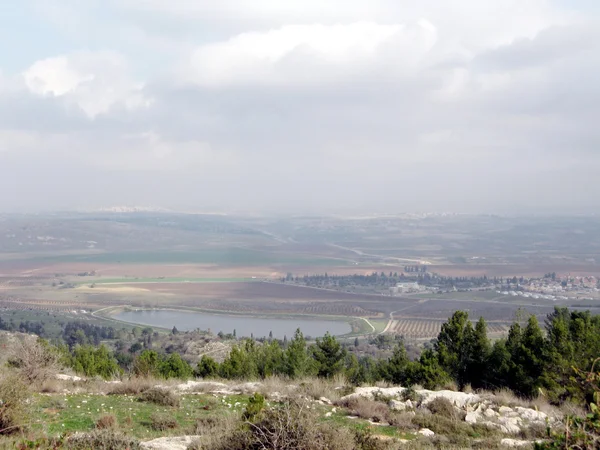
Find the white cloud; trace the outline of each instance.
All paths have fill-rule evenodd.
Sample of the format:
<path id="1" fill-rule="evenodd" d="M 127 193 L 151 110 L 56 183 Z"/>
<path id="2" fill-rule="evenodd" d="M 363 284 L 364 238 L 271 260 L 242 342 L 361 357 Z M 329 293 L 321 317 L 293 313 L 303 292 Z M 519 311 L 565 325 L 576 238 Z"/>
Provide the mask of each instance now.
<path id="1" fill-rule="evenodd" d="M 372 74 L 380 78 L 392 78 L 398 75 L 398 71 L 413 71 L 425 60 L 437 41 L 436 28 L 424 19 L 415 24 L 409 25 L 402 24 L 386 25 L 367 22 L 362 22 L 345 25 L 289 25 L 265 32 L 242 33 L 224 42 L 210 44 L 199 47 L 191 56 L 189 65 L 183 67 L 182 77 L 201 85 L 210 86 L 234 85 L 238 84 L 291 85 L 300 83 L 323 84 L 336 83 L 363 74 Z"/>
<path id="2" fill-rule="evenodd" d="M 78 52 L 71 54 L 48 58 L 36 62 L 23 73 L 24 80 L 29 90 L 37 95 L 64 98 L 68 104 L 74 104 L 83 110 L 88 117 L 93 118 L 101 114 L 105 114 L 115 107 L 130 109 L 148 106 L 152 101 L 142 93 L 143 85 L 134 82 L 131 77 L 129 67 L 125 59 L 119 54 L 112 52 Z"/>

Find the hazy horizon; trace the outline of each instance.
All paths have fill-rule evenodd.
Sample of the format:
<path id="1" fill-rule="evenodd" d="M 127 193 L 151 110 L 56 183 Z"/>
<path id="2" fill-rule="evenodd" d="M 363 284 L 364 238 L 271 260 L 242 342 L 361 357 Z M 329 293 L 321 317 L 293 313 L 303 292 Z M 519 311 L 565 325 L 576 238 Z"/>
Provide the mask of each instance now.
<path id="1" fill-rule="evenodd" d="M 412 212 L 440 212 L 518 214 L 591 214 L 600 207 L 600 132 L 596 123 L 600 114 L 600 5 L 588 0 L 476 0 L 403 2 L 391 0 L 314 1 L 230 0 L 214 3 L 185 0 L 25 0 L 0 7 L 0 187 L 0 212 L 26 212 L 99 209 L 114 206 L 148 206 L 178 211 L 249 212 L 292 214 L 372 214 Z"/>

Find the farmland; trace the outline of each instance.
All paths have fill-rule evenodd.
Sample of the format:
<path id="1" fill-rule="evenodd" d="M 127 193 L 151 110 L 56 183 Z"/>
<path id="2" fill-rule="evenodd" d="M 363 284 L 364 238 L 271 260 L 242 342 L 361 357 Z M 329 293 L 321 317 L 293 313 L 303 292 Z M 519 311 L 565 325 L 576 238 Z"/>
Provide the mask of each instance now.
<path id="1" fill-rule="evenodd" d="M 500 335 L 517 315 L 532 313 L 542 318 L 557 302 L 501 296 L 493 292 L 454 292 L 391 297 L 384 292 L 369 292 L 368 286 L 353 293 L 278 283 L 287 274 L 369 275 L 373 272 L 402 272 L 407 264 L 425 265 L 428 271 L 451 276 L 538 276 L 551 272 L 598 276 L 600 272 L 600 224 L 599 218 L 513 218 L 486 216 L 400 216 L 359 218 L 307 217 L 286 218 L 238 217 L 183 214 L 142 214 L 73 213 L 44 216 L 0 216 L 0 306 L 3 317 L 14 311 L 34 310 L 69 315 L 78 314 L 91 320 L 90 312 L 107 307 L 127 305 L 142 308 L 190 308 L 201 311 L 267 316 L 296 315 L 327 317 L 365 318 L 377 323 L 377 332 L 384 331 L 423 339 L 435 337 L 442 323 L 457 309 L 467 310 L 472 318 L 486 317 L 493 335 Z M 564 304 L 585 303 L 574 299 Z"/>

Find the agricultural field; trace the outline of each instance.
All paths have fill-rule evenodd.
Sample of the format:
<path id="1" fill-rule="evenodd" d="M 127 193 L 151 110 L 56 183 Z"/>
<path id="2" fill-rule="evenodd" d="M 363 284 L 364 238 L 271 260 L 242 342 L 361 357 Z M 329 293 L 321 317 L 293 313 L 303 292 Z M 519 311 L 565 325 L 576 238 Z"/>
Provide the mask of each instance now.
<path id="1" fill-rule="evenodd" d="M 99 213 L 69 213 L 44 216 L 12 215 L 0 216 L 0 307 L 7 311 L 39 311 L 71 317 L 94 317 L 90 313 L 104 308 L 127 305 L 142 308 L 186 308 L 232 314 L 329 316 L 368 319 L 377 324 L 375 332 L 410 334 L 421 338 L 435 337 L 441 323 L 457 309 L 467 310 L 473 319 L 483 317 L 496 327 L 491 333 L 505 332 L 505 325 L 520 315 L 531 313 L 542 318 L 554 308 L 556 302 L 501 296 L 494 292 L 457 292 L 391 297 L 385 293 L 350 293 L 275 283 L 290 273 L 300 276 L 326 273 L 340 275 L 403 272 L 405 265 L 426 265 L 428 271 L 448 276 L 537 276 L 551 272 L 600 275 L 600 218 L 515 218 L 484 216 L 400 216 L 357 218 L 312 217 L 279 218 L 156 213 L 119 214 Z M 582 303 L 575 300 L 564 304 Z"/>

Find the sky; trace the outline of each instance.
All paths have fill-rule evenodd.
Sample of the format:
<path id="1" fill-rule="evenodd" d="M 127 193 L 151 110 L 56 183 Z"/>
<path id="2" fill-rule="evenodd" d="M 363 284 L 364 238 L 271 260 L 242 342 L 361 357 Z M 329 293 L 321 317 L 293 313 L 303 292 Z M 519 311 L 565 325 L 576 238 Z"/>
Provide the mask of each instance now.
<path id="1" fill-rule="evenodd" d="M 434 212 L 597 213 L 600 203 L 600 2 L 593 0 L 255 0 L 5 0 L 0 3 L 0 191 L 0 211 L 15 212 L 91 209 L 121 205 L 154 207 L 181 211 L 278 213 L 293 214 Z"/>

